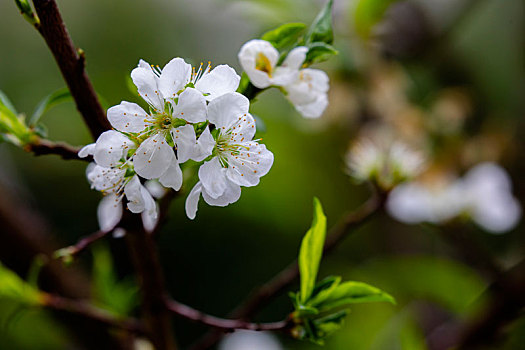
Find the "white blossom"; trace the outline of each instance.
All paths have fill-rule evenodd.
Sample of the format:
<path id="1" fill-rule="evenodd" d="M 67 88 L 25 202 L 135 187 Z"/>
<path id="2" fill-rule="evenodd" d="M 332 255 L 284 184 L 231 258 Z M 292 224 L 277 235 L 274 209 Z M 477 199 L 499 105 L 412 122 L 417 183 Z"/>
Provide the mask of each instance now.
<path id="1" fill-rule="evenodd" d="M 442 224 L 460 216 L 468 217 L 484 229 L 493 233 L 502 233 L 510 230 L 517 225 L 521 216 L 521 206 L 517 200 L 512 194 L 512 188 L 510 178 L 503 168 L 493 163 L 483 163 L 474 167 L 462 178 L 455 179 L 441 185 L 432 187 L 427 184 L 417 182 L 400 185 L 391 192 L 387 204 L 387 209 L 391 215 L 402 222 L 413 223 L 429 222 L 436 224 Z"/>
<path id="2" fill-rule="evenodd" d="M 385 188 L 389 188 L 395 185 L 415 177 L 423 171 L 425 166 L 425 158 L 421 152 L 413 150 L 405 144 L 399 141 L 389 142 L 375 142 L 369 139 L 361 139 L 351 148 L 346 157 L 347 166 L 350 174 L 359 181 L 374 181 L 381 186 Z"/>
<path id="3" fill-rule="evenodd" d="M 216 127 L 215 140 L 212 153 L 212 158 L 206 161 L 199 169 L 199 181 L 191 191 L 186 202 L 186 211 L 189 218 L 193 219 L 196 214 L 199 199 L 201 194 L 207 203 L 214 206 L 225 206 L 239 200 L 242 185 L 248 187 L 257 185 L 261 176 L 267 174 L 273 163 L 273 154 L 262 144 L 253 139 L 255 132 L 255 121 L 249 113 L 249 100 L 241 94 L 235 93 L 229 93 L 211 101 L 208 107 L 208 120 Z"/>
<path id="4" fill-rule="evenodd" d="M 278 67 L 279 53 L 268 41 L 257 39 L 246 42 L 241 48 L 238 55 L 240 63 L 253 85 L 259 88 L 265 88 L 271 86 L 283 86 L 291 84 L 297 80 L 300 68 L 305 59 L 308 49 L 303 46 L 295 48 L 289 52 L 285 60 Z"/>
<path id="5" fill-rule="evenodd" d="M 287 97 L 301 115 L 306 118 L 318 118 L 321 116 L 328 105 L 329 78 L 325 72 L 317 69 L 306 68 L 300 70 L 296 81 L 283 87 L 287 93 Z"/>

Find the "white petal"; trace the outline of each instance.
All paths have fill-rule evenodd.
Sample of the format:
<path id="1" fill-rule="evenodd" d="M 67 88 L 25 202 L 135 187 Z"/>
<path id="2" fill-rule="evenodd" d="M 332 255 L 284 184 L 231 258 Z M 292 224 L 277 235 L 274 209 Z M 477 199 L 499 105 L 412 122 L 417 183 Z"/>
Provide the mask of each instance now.
<path id="1" fill-rule="evenodd" d="M 104 167 L 112 167 L 116 165 L 116 163 L 126 156 L 128 149 L 135 147 L 133 142 L 119 132 L 112 130 L 110 130 L 102 133 L 99 137 L 96 142 L 94 153 L 94 159 L 97 164 Z"/>
<path id="2" fill-rule="evenodd" d="M 180 90 L 182 90 L 189 81 L 191 76 L 191 65 L 187 63 L 181 58 L 173 58 L 162 70 L 161 75 L 159 79 L 159 87 L 162 94 L 166 99 L 175 97 Z"/>
<path id="3" fill-rule="evenodd" d="M 180 95 L 178 100 L 178 104 L 173 106 L 173 117 L 183 119 L 189 122 L 195 123 L 202 122 L 206 120 L 206 114 L 207 110 L 206 105 L 206 100 L 201 92 L 193 88 L 187 88 Z"/>
<path id="4" fill-rule="evenodd" d="M 301 67 L 306 57 L 307 51 L 308 53 L 308 48 L 304 46 L 299 46 L 301 47 L 297 47 L 290 51 L 281 66 L 289 68 L 293 70 L 299 70 Z"/>
<path id="5" fill-rule="evenodd" d="M 210 132 L 208 127 L 202 132 L 202 133 L 198 140 L 193 154 L 192 159 L 198 162 L 203 160 L 211 155 L 216 142 Z"/>
<path id="6" fill-rule="evenodd" d="M 328 105 L 328 98 L 326 94 L 324 94 L 319 96 L 317 100 L 311 103 L 304 105 L 296 105 L 295 108 L 303 117 L 312 119 L 317 118 L 321 116 Z"/>
<path id="7" fill-rule="evenodd" d="M 202 186 L 201 182 L 198 182 L 193 188 L 187 198 L 185 204 L 185 208 L 188 218 L 193 220 L 195 218 L 197 210 L 198 210 L 198 204 L 202 190 Z"/>
<path id="8" fill-rule="evenodd" d="M 161 185 L 158 181 L 154 180 L 147 180 L 144 185 L 148 191 L 154 198 L 159 199 L 163 197 L 166 193 L 166 188 Z"/>
<path id="9" fill-rule="evenodd" d="M 249 107 L 249 100 L 241 94 L 235 92 L 223 95 L 210 102 L 208 106 L 208 119 L 211 123 L 215 124 L 217 128 L 222 128 L 227 129 L 234 123 L 238 121 L 238 118 L 243 116 L 248 113 Z"/>
<path id="10" fill-rule="evenodd" d="M 196 136 L 194 128 L 192 125 L 187 125 L 171 130 L 171 133 L 173 140 L 177 147 L 177 158 L 179 163 L 183 163 L 192 157 L 195 152 L 196 146 Z"/>
<path id="11" fill-rule="evenodd" d="M 180 189 L 183 181 L 183 175 L 179 165 L 176 159 L 173 160 L 169 167 L 159 179 L 159 181 L 164 187 L 168 187 L 172 188 L 177 191 Z"/>
<path id="12" fill-rule="evenodd" d="M 90 155 L 93 155 L 95 150 L 95 143 L 93 143 L 85 146 L 78 152 L 78 156 L 81 158 L 84 158 Z"/>
<path id="13" fill-rule="evenodd" d="M 272 85 L 281 86 L 285 86 L 291 84 L 297 80 L 299 76 L 299 71 L 296 69 L 294 69 L 286 67 L 277 67 L 274 71 L 272 78 Z"/>
<path id="14" fill-rule="evenodd" d="M 122 216 L 123 209 L 120 201 L 115 194 L 111 194 L 106 196 L 101 200 L 97 209 L 97 216 L 100 228 L 103 231 L 109 231 L 115 227 L 119 223 Z"/>
<path id="15" fill-rule="evenodd" d="M 199 79 L 195 85 L 196 89 L 207 95 L 206 100 L 210 101 L 226 93 L 233 92 L 237 90 L 240 80 L 240 76 L 235 71 L 235 70 L 227 65 L 219 65 L 213 69 L 210 73 L 206 74 L 200 79 Z"/>
<path id="16" fill-rule="evenodd" d="M 214 198 L 209 195 L 205 189 L 201 192 L 204 199 L 209 205 L 222 207 L 226 206 L 235 202 L 240 198 L 241 192 L 241 188 L 240 186 L 229 181 L 226 181 L 227 184 L 224 192 L 220 197 Z"/>
<path id="17" fill-rule="evenodd" d="M 258 39 L 249 41 L 242 46 L 238 54 L 238 58 L 242 67 L 250 79 L 253 85 L 259 88 L 265 88 L 273 84 L 270 77 L 273 70 L 278 61 L 279 55 L 278 51 L 268 42 L 263 40 L 256 40 Z M 266 71 L 257 69 L 257 62 L 258 58 L 262 58 L 268 61 L 267 62 Z"/>
<path id="18" fill-rule="evenodd" d="M 158 210 L 158 208 L 153 212 L 146 210 L 141 213 L 141 215 L 143 226 L 146 232 L 151 233 L 155 228 L 158 222 L 158 215 L 156 214 Z"/>
<path id="19" fill-rule="evenodd" d="M 148 216 L 149 215 L 151 219 L 157 219 L 158 214 L 157 213 L 157 206 L 155 201 L 149 192 L 145 187 L 141 185 L 140 190 L 141 194 L 144 204 L 144 212 L 142 213 L 146 212 Z"/>
<path id="20" fill-rule="evenodd" d="M 308 104 L 317 100 L 322 95 L 326 94 L 329 89 L 329 79 L 325 72 L 315 69 L 304 69 L 299 72 L 299 78 L 293 83 L 284 88 L 288 92 L 287 97 L 295 106 Z"/>
<path id="21" fill-rule="evenodd" d="M 143 99 L 151 106 L 155 109 L 162 111 L 164 108 L 164 101 L 157 85 L 158 82 L 158 78 L 152 70 L 151 67 L 144 67 L 144 65 L 139 64 L 139 67 L 135 68 L 131 73 L 131 77 L 135 85 L 137 86 L 138 92 Z"/>
<path id="22" fill-rule="evenodd" d="M 125 132 L 131 132 L 135 133 L 140 132 L 149 125 L 144 120 L 148 115 L 138 104 L 123 101 L 118 105 L 114 106 L 108 109 L 107 114 L 108 119 L 111 125 L 116 129 Z"/>
<path id="23" fill-rule="evenodd" d="M 134 213 L 139 213 L 145 210 L 145 203 L 143 195 L 141 190 L 143 186 L 140 182 L 139 178 L 135 175 L 125 186 L 124 191 L 128 200 L 127 206 L 130 211 Z"/>
<path id="24" fill-rule="evenodd" d="M 235 143 L 240 143 L 244 142 L 251 141 L 256 131 L 256 124 L 254 119 L 251 114 L 248 113 L 244 115 L 237 118 L 237 122 L 235 124 L 235 128 L 232 132 L 232 137 L 231 141 Z"/>
<path id="25" fill-rule="evenodd" d="M 147 179 L 159 178 L 167 169 L 169 167 L 175 156 L 172 148 L 166 142 L 164 137 L 161 133 L 157 133 L 144 141 L 137 150 L 133 158 L 135 170 L 139 175 Z"/>
<path id="26" fill-rule="evenodd" d="M 267 150 L 265 145 L 254 142 L 250 142 L 241 144 L 247 149 L 245 151 L 241 151 L 237 156 L 233 156 L 228 158 L 229 165 L 226 172 L 227 178 L 231 181 L 239 185 L 249 187 L 257 185 L 260 177 L 268 173 L 273 163 L 274 158 L 273 153 Z"/>
<path id="27" fill-rule="evenodd" d="M 214 157 L 213 159 L 204 163 L 199 169 L 198 175 L 201 182 L 206 191 L 211 197 L 216 198 L 220 196 L 224 193 L 226 186 L 226 179 L 223 168 L 222 168 L 217 157 Z"/>

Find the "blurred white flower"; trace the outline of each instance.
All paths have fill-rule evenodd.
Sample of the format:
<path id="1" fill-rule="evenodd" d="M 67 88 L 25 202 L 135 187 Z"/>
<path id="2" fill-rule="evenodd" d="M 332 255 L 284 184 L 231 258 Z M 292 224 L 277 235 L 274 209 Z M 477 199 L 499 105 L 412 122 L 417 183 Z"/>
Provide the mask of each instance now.
<path id="1" fill-rule="evenodd" d="M 398 184 L 413 178 L 420 174 L 424 170 L 425 162 L 425 158 L 422 153 L 413 150 L 403 143 L 399 142 L 385 143 L 387 142 L 374 142 L 368 139 L 362 139 L 355 144 L 348 153 L 346 158 L 346 162 L 350 175 L 360 181 L 373 181 L 383 188 L 389 189 Z"/>
<path id="2" fill-rule="evenodd" d="M 207 203 L 214 206 L 225 206 L 238 200 L 241 192 L 241 186 L 251 187 L 257 185 L 261 176 L 267 174 L 273 163 L 273 155 L 264 145 L 252 140 L 255 134 L 255 121 L 249 113 L 249 100 L 244 96 L 238 93 L 230 93 L 222 96 L 210 102 L 208 110 L 208 119 L 216 128 L 215 141 L 212 153 L 213 157 L 201 166 L 198 173 L 200 180 L 191 191 L 186 201 L 186 215 L 191 219 L 195 218 L 201 193 Z"/>
<path id="3" fill-rule="evenodd" d="M 226 336 L 221 342 L 218 347 L 219 350 L 283 350 L 282 346 L 275 336 L 270 333 L 266 332 L 249 331 L 245 330 L 240 330 Z"/>
<path id="4" fill-rule="evenodd" d="M 502 233 L 510 230 L 516 226 L 521 216 L 521 207 L 518 201 L 512 194 L 511 180 L 503 168 L 493 163 L 482 163 L 471 169 L 463 178 L 453 180 L 448 183 L 438 187 L 430 187 L 422 183 L 411 183 L 398 186 L 391 193 L 388 199 L 387 208 L 390 214 L 395 218 L 403 222 L 414 224 L 424 222 L 439 224 L 445 223 L 461 215 L 469 217 L 477 224 L 487 231 L 494 233 Z"/>
<path id="5" fill-rule="evenodd" d="M 299 74 L 299 70 L 306 57 L 308 49 L 302 46 L 295 48 L 289 52 L 286 58 L 281 65 L 277 66 L 279 59 L 279 54 L 278 50 L 274 48 L 270 42 L 258 39 L 254 39 L 247 42 L 242 46 L 238 54 L 238 58 L 242 67 L 250 79 L 251 83 L 258 88 L 266 88 L 270 86 L 283 86 L 291 84 L 297 80 Z"/>

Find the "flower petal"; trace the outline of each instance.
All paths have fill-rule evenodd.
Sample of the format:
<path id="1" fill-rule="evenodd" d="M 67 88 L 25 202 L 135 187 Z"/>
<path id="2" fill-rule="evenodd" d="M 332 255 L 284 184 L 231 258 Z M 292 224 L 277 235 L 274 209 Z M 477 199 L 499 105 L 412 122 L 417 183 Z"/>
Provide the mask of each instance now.
<path id="1" fill-rule="evenodd" d="M 189 81 L 191 76 L 191 65 L 187 63 L 181 58 L 173 58 L 169 63 L 165 65 L 160 76 L 158 85 L 161 92 L 164 98 L 174 98 L 180 90 L 182 90 Z"/>
<path id="2" fill-rule="evenodd" d="M 186 213 L 189 219 L 193 220 L 195 218 L 197 210 L 198 210 L 198 204 L 202 190 L 202 186 L 201 182 L 198 182 L 193 188 L 187 198 L 185 203 L 185 207 Z"/>
<path id="3" fill-rule="evenodd" d="M 89 144 L 80 149 L 79 153 L 78 151 L 78 155 L 80 158 L 84 158 L 90 155 L 93 155 L 95 150 L 95 143 L 91 143 L 93 144 Z"/>
<path id="4" fill-rule="evenodd" d="M 111 125 L 116 129 L 120 131 L 137 133 L 142 131 L 150 123 L 146 123 L 144 120 L 148 115 L 139 105 L 125 101 L 123 101 L 118 105 L 114 106 L 108 109 L 107 114 L 108 119 Z"/>
<path id="5" fill-rule="evenodd" d="M 317 99 L 317 100 L 311 103 L 303 105 L 296 105 L 295 108 L 303 117 L 312 119 L 320 117 L 323 113 L 328 105 L 328 98 L 326 94 L 321 94 Z"/>
<path id="6" fill-rule="evenodd" d="M 210 101 L 226 93 L 233 92 L 237 90 L 240 80 L 240 76 L 235 71 L 235 70 L 227 65 L 219 65 L 210 72 L 206 74 L 196 82 L 195 87 L 204 94 L 207 94 L 206 99 Z"/>
<path id="7" fill-rule="evenodd" d="M 209 127 L 206 127 L 197 141 L 197 144 L 192 155 L 192 159 L 199 162 L 211 155 L 216 142 L 210 132 Z"/>
<path id="8" fill-rule="evenodd" d="M 96 141 L 94 153 L 94 159 L 97 164 L 104 167 L 112 167 L 123 158 L 125 157 L 129 148 L 134 147 L 134 143 L 121 133 L 110 129 L 109 131 L 103 132 Z"/>
<path id="9" fill-rule="evenodd" d="M 195 123 L 202 122 L 206 120 L 206 114 L 207 110 L 206 105 L 206 100 L 201 92 L 196 89 L 192 88 L 187 88 L 180 94 L 177 105 L 173 105 L 173 117 L 183 119 L 189 122 Z"/>
<path id="10" fill-rule="evenodd" d="M 139 179 L 136 175 L 125 185 L 124 191 L 128 200 L 127 206 L 130 211 L 134 213 L 139 213 L 145 210 L 145 203 L 144 198 L 142 194 L 141 188 L 143 187 Z"/>
<path id="11" fill-rule="evenodd" d="M 233 156 L 228 158 L 229 165 L 226 171 L 226 175 L 229 180 L 238 185 L 249 187 L 257 185 L 260 177 L 266 175 L 269 171 L 273 163 L 274 158 L 273 153 L 266 149 L 265 145 L 254 142 L 248 142 L 242 144 L 246 150 L 240 152 L 237 156 Z"/>
<path id="12" fill-rule="evenodd" d="M 146 67 L 144 61 L 141 61 L 138 67 L 134 69 L 131 73 L 131 77 L 134 83 L 137 87 L 139 95 L 152 107 L 156 110 L 162 111 L 164 108 L 164 101 L 161 95 L 157 84 L 158 82 L 158 78 L 151 68 L 152 67 Z"/>
<path id="13" fill-rule="evenodd" d="M 144 141 L 137 150 L 133 158 L 135 170 L 139 175 L 147 179 L 159 178 L 167 169 L 169 167 L 175 156 L 172 148 L 167 143 L 162 133 L 157 133 Z"/>
<path id="14" fill-rule="evenodd" d="M 177 191 L 181 188 L 183 180 L 183 175 L 179 165 L 176 159 L 173 160 L 167 170 L 162 175 L 159 179 L 159 182 L 165 187 L 170 187 Z"/>
<path id="15" fill-rule="evenodd" d="M 240 198 L 241 192 L 241 188 L 240 186 L 229 181 L 226 181 L 227 185 L 224 192 L 220 197 L 214 198 L 209 195 L 206 190 L 202 190 L 202 195 L 204 199 L 209 205 L 222 207 L 226 206 L 235 202 Z"/>
<path id="16" fill-rule="evenodd" d="M 158 217 L 157 213 L 158 209 L 157 207 L 154 211 L 146 210 L 145 210 L 141 213 L 141 217 L 143 225 L 144 228 L 146 232 L 150 233 L 154 230 L 157 225 L 158 221 Z M 157 205 L 154 202 L 155 206 Z"/>
<path id="17" fill-rule="evenodd" d="M 115 194 L 111 194 L 106 196 L 101 200 L 97 209 L 97 216 L 100 228 L 103 231 L 109 231 L 115 227 L 120 221 L 122 216 L 123 210 L 121 202 Z"/>
<path id="18" fill-rule="evenodd" d="M 177 158 L 179 163 L 183 163 L 192 157 L 195 151 L 196 145 L 196 136 L 195 131 L 192 125 L 184 125 L 184 126 L 171 130 L 171 133 L 173 140 L 177 147 Z"/>
<path id="19" fill-rule="evenodd" d="M 163 197 L 166 193 L 166 188 L 161 185 L 158 181 L 154 180 L 149 180 L 144 183 L 144 185 L 148 191 L 155 199 L 159 199 Z"/>
<path id="20" fill-rule="evenodd" d="M 238 118 L 243 116 L 248 113 L 249 107 L 249 100 L 241 94 L 235 92 L 231 93 L 225 94 L 211 101 L 208 106 L 208 119 L 211 123 L 215 124 L 217 128 L 227 129 L 234 123 L 238 121 Z"/>
<path id="21" fill-rule="evenodd" d="M 216 198 L 220 196 L 224 193 L 226 186 L 226 178 L 222 167 L 217 157 L 214 157 L 213 159 L 204 163 L 199 169 L 198 175 L 201 182 L 206 191 L 211 197 Z"/>
<path id="22" fill-rule="evenodd" d="M 281 66 L 289 68 L 293 70 L 299 70 L 301 67 L 306 57 L 307 51 L 308 53 L 308 48 L 304 46 L 299 46 L 301 47 L 297 47 L 290 51 Z"/>
<path id="23" fill-rule="evenodd" d="M 232 130 L 231 138 L 232 137 L 231 141 L 235 143 L 240 143 L 250 141 L 252 140 L 255 134 L 256 130 L 256 124 L 254 119 L 251 114 L 248 113 L 244 115 L 237 118 L 237 122 L 235 124 L 235 130 Z"/>

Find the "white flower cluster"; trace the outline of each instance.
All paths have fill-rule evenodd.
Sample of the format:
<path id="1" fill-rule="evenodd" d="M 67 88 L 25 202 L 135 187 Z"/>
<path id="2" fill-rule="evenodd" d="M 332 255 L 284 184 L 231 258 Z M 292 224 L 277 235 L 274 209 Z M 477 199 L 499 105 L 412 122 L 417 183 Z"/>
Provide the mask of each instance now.
<path id="1" fill-rule="evenodd" d="M 190 219 L 195 218 L 200 194 L 209 205 L 225 206 L 239 200 L 242 186 L 256 186 L 259 182 L 259 178 L 269 172 L 273 162 L 273 154 L 253 138 L 256 130 L 254 118 L 249 114 L 249 99 L 236 92 L 240 79 L 235 70 L 226 65 L 220 65 L 212 69 L 209 63 L 205 69 L 202 64 L 197 70 L 180 58 L 174 58 L 162 69 L 150 65 L 141 59 L 131 76 L 139 94 L 148 104 L 148 112 L 137 104 L 124 101 L 108 110 L 108 119 L 115 130 L 104 132 L 95 143 L 84 147 L 78 154 L 82 157 L 93 155 L 95 163 L 88 168 L 87 177 L 93 188 L 106 194 L 99 207 L 99 221 L 102 229 L 112 229 L 122 217 L 122 197 L 127 196 L 127 208 L 134 213 L 142 213 L 149 222 L 155 221 L 157 215 L 156 204 L 149 192 L 141 183 L 139 176 L 145 179 L 157 179 L 163 186 L 179 190 L 183 181 L 180 164 L 190 160 L 204 162 L 198 171 L 199 181 L 190 193 L 186 202 L 186 213 Z"/>
<path id="2" fill-rule="evenodd" d="M 396 141 L 390 143 L 386 142 L 375 142 L 369 139 L 362 139 L 355 143 L 348 153 L 346 159 L 349 174 L 359 181 L 373 181 L 383 188 L 389 189 L 401 182 L 414 178 L 424 170 L 425 166 L 425 158 L 422 153 L 413 150 L 402 142 Z"/>
<path id="3" fill-rule="evenodd" d="M 307 68 L 302 69 L 309 48 L 303 46 L 297 47 L 290 51 L 282 63 L 278 65 L 280 56 L 278 50 L 268 41 L 256 39 L 247 42 L 242 47 L 238 55 L 240 63 L 254 86 L 261 89 L 273 86 L 282 87 L 288 99 L 302 116 L 309 118 L 317 118 L 322 115 L 328 104 L 329 79 L 326 73 L 322 70 Z"/>
<path id="4" fill-rule="evenodd" d="M 502 233 L 508 231 L 517 225 L 521 216 L 521 207 L 518 201 L 512 194 L 512 187 L 510 178 L 503 168 L 493 163 L 482 163 L 469 170 L 465 176 L 437 186 L 432 187 L 427 184 L 416 182 L 404 184 L 395 188 L 390 195 L 387 204 L 387 209 L 393 217 L 403 222 L 412 224 L 426 222 L 437 224 L 441 224 L 463 215 L 469 218 L 486 230 L 493 233 Z"/>

